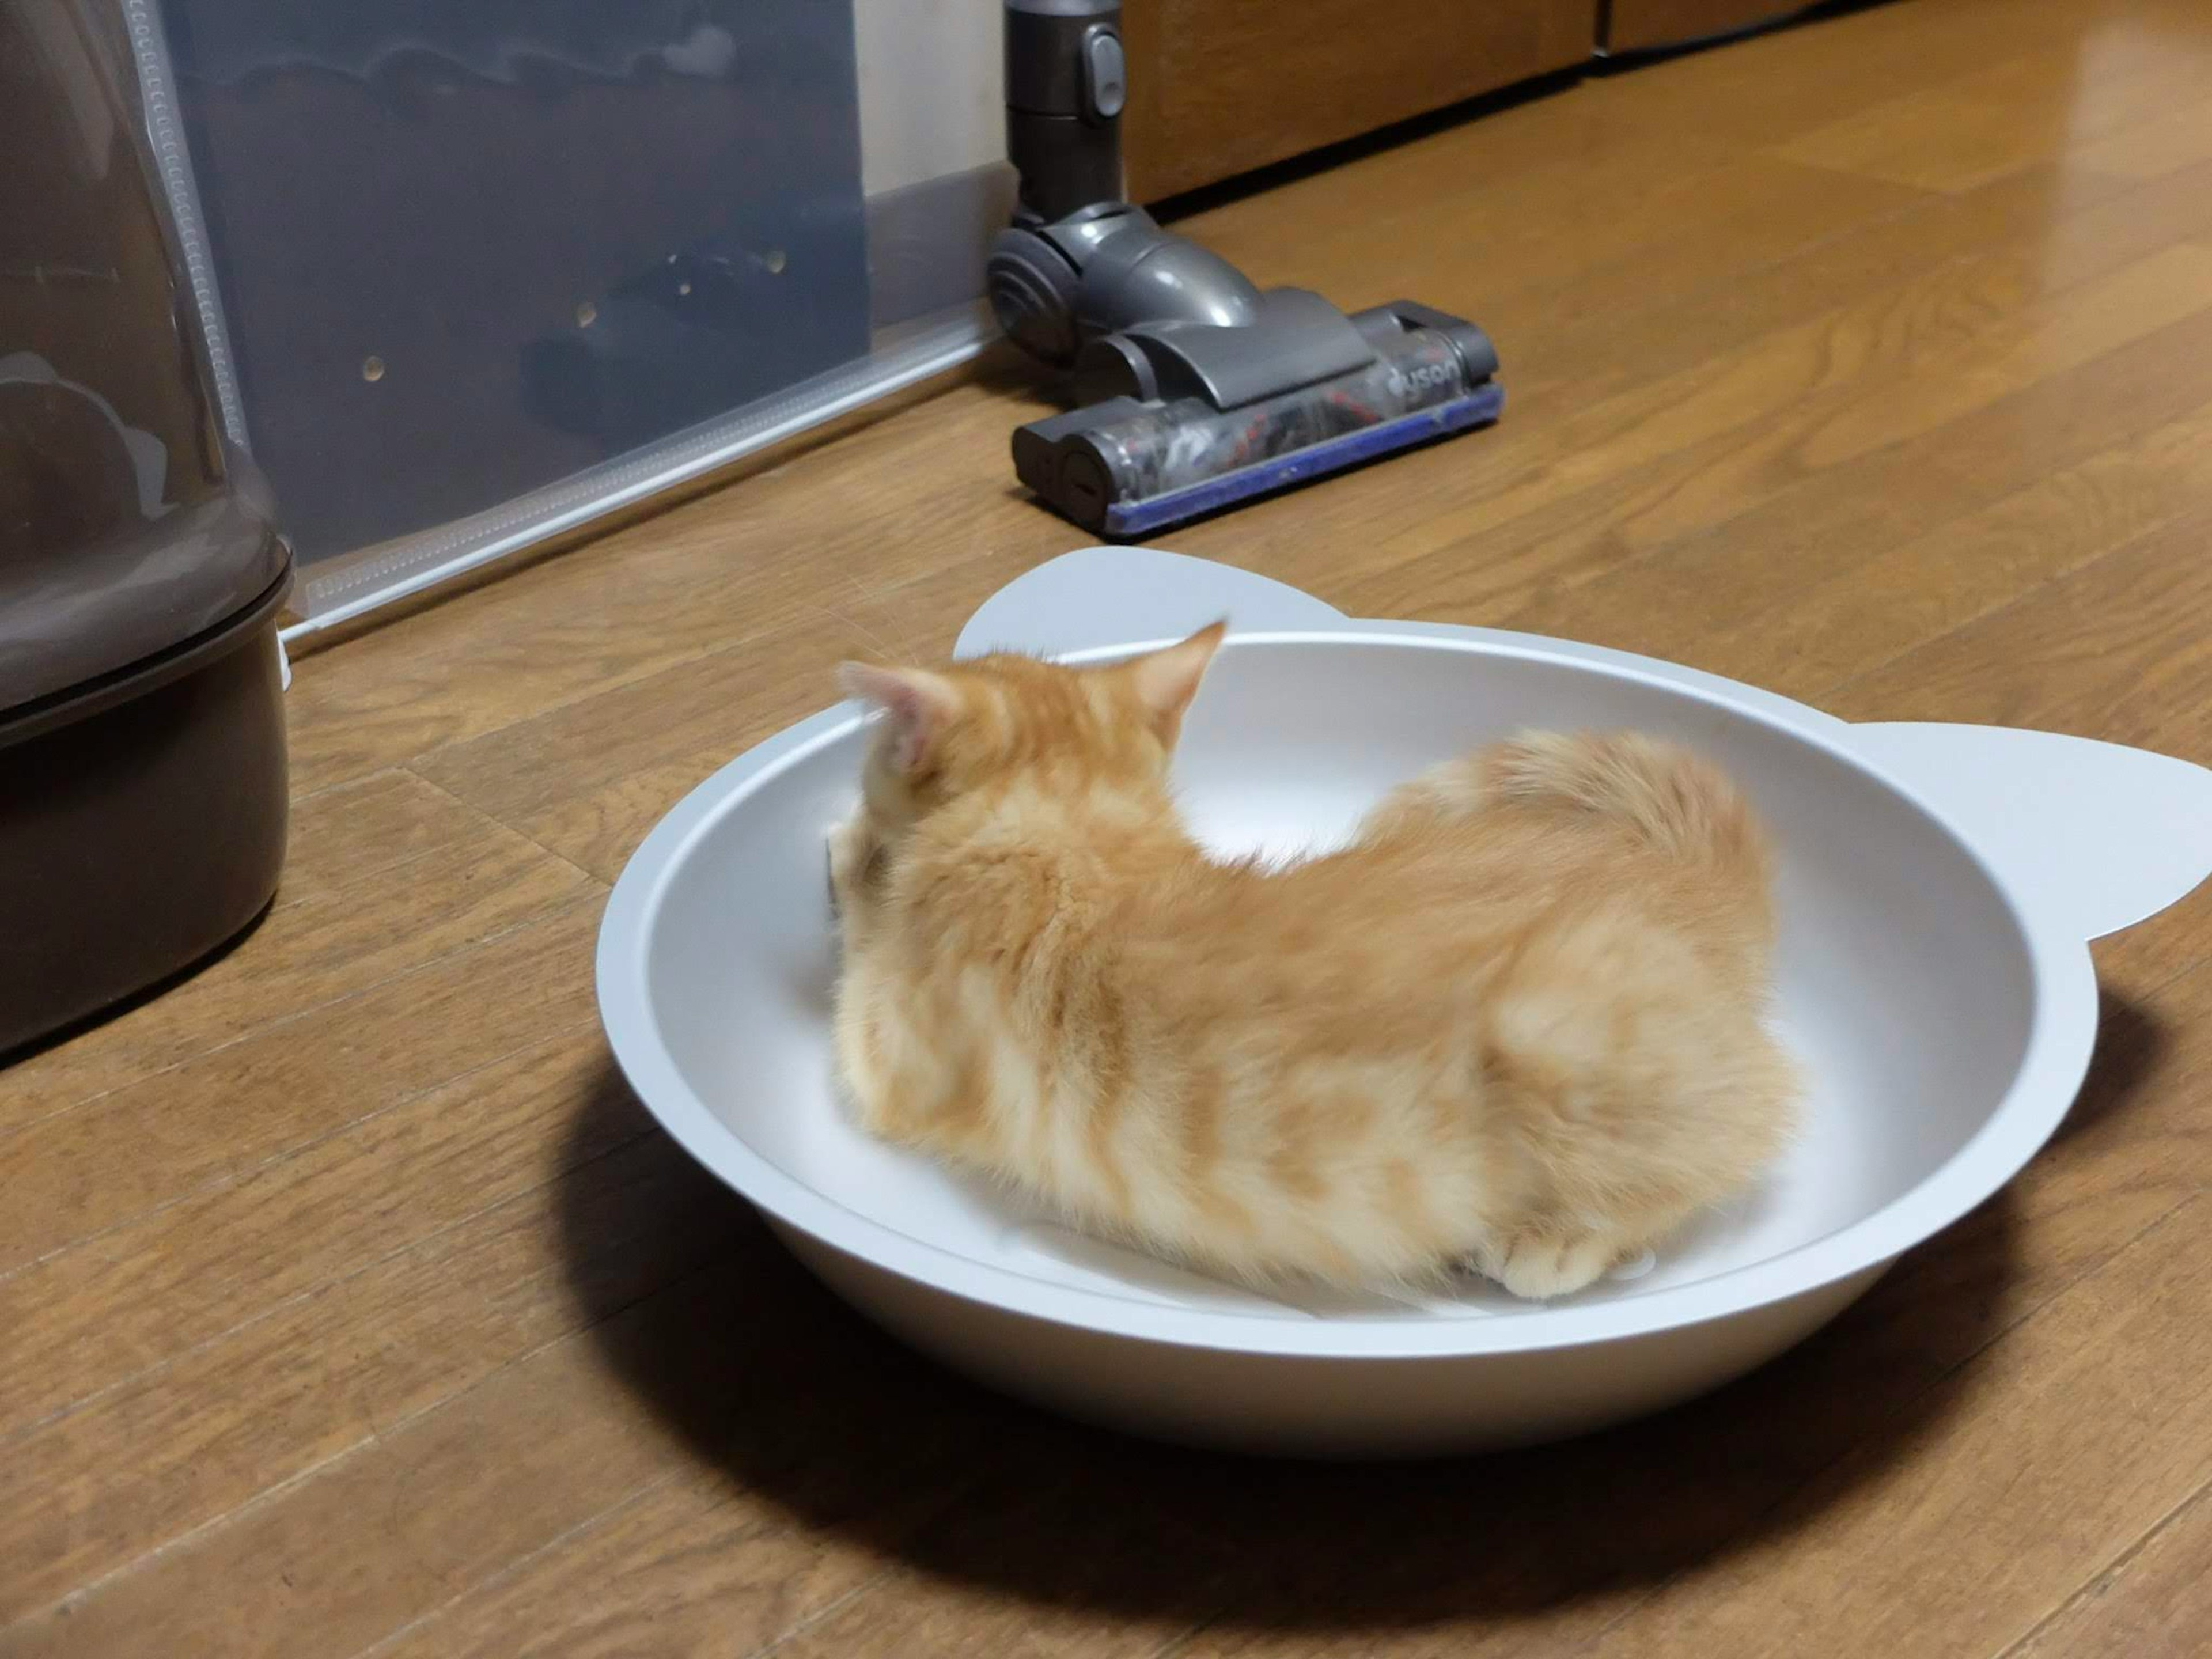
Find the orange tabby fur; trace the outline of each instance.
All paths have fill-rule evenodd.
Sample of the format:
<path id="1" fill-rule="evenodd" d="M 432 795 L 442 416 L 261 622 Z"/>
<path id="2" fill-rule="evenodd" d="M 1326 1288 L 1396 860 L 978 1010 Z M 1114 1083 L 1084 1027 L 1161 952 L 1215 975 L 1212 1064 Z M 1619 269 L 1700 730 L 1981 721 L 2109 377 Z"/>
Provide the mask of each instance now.
<path id="1" fill-rule="evenodd" d="M 1774 927 L 1765 838 L 1730 783 L 1692 755 L 1630 735 L 1528 737 L 1436 769 L 1387 798 L 1349 848 L 1281 870 L 1209 861 L 1181 827 L 1165 781 L 1182 717 L 1221 638 L 1219 627 L 1127 664 L 1077 670 L 1003 655 L 935 672 L 847 665 L 847 687 L 886 711 L 856 816 L 833 836 L 831 867 L 845 949 L 835 1030 L 839 1069 L 869 1131 L 1007 1181 L 1089 1229 L 1248 1281 L 1309 1276 L 1340 1285 L 1403 1285 L 1470 1262 L 1522 1297 L 1575 1291 L 1758 1177 L 1789 1136 L 1796 1089 L 1792 1066 L 1763 1027 Z"/>

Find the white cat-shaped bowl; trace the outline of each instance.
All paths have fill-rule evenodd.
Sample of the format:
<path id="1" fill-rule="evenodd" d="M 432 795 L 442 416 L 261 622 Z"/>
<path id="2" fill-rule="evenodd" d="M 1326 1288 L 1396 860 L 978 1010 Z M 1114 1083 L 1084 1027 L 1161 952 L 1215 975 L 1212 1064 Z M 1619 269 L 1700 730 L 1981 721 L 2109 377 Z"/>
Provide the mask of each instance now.
<path id="1" fill-rule="evenodd" d="M 2094 1040 L 2099 1003 L 2087 943 L 2169 905 L 2212 871 L 2212 772 L 2139 750 L 2033 732 L 1921 725 L 1850 726 L 1784 699 L 1686 669 L 1591 647 L 1476 629 L 1352 620 L 1297 590 L 1224 567 L 1139 548 L 1073 553 L 1024 574 L 983 605 L 957 647 L 1106 655 L 1172 639 L 1224 614 L 1235 628 L 1190 714 L 1177 760 L 1177 782 L 1194 830 L 1220 850 L 1310 848 L 1346 833 L 1375 798 L 1431 763 L 1519 727 L 1630 726 L 1686 741 L 1731 769 L 1774 827 L 1784 853 L 1779 1020 L 1812 1081 L 1807 1133 L 1765 1189 L 1589 1292 L 1546 1306 L 1520 1303 L 1476 1280 L 1450 1297 L 1265 1298 L 1071 1233 L 854 1128 L 834 1091 L 826 1026 L 836 946 L 824 874 L 824 833 L 853 804 L 866 732 L 856 706 L 831 709 L 759 745 L 700 785 L 647 838 L 615 887 L 600 932 L 597 988 L 613 1053 L 649 1110 L 697 1159 L 757 1206 L 819 1277 L 893 1332 L 992 1384 L 1074 1414 L 1164 1437 L 1314 1455 L 1420 1455 L 1558 1437 L 1666 1406 L 1738 1376 L 1805 1336 L 1858 1296 L 1894 1259 L 1988 1199 L 2045 1144 L 2077 1092 Z"/>

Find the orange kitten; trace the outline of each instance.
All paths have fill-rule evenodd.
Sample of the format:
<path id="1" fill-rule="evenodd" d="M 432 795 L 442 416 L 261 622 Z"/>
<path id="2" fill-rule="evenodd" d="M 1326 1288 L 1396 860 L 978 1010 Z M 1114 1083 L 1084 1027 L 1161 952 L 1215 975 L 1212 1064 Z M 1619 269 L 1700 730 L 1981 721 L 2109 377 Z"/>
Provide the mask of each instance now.
<path id="1" fill-rule="evenodd" d="M 1170 750 L 1223 632 L 1218 624 L 1173 647 L 1121 664 L 1078 670 L 1000 655 L 936 672 L 846 665 L 845 685 L 887 715 L 866 768 L 863 807 L 833 837 L 831 866 L 845 949 L 835 1030 L 839 1069 L 869 1131 L 1013 1183 L 1079 1225 L 1250 1282 L 1304 1275 L 1348 1286 L 1415 1282 L 1469 1262 L 1524 1297 L 1573 1292 L 1757 1178 L 1787 1140 L 1797 1090 L 1792 1066 L 1763 1026 L 1774 929 L 1765 839 L 1732 785 L 1691 755 L 1634 736 L 1531 736 L 1437 769 L 1388 798 L 1349 848 L 1282 870 L 1209 861 L 1180 823 L 1166 786 Z"/>

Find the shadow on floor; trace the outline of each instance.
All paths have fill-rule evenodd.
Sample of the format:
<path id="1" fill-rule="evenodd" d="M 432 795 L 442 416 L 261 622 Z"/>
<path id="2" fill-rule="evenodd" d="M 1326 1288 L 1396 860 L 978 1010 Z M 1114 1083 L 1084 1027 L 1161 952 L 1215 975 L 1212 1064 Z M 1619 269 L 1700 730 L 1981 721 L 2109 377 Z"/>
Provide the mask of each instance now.
<path id="1" fill-rule="evenodd" d="M 228 959 L 259 932 L 272 913 L 282 893 L 280 889 L 236 932 L 197 957 L 158 979 L 115 1000 L 9 1048 L 0 1047 L 0 1073 L 57 1049 L 122 1020 Z"/>
<path id="2" fill-rule="evenodd" d="M 665 1140 L 659 1143 L 669 1227 L 740 1231 L 685 1282 L 595 1326 L 610 1362 L 685 1445 L 805 1528 L 832 1534 L 938 1579 L 1018 1599 L 1036 1610 L 1158 1624 L 1165 1638 L 1193 1625 L 1321 1632 L 1594 1618 L 1637 1589 L 1802 1525 L 1904 1459 L 1973 1392 L 1977 1354 L 2029 1304 L 2015 1290 L 2015 1204 L 2005 1194 L 1910 1256 L 1825 1332 L 1750 1377 L 1670 1413 L 1563 1445 L 1432 1464 L 1360 1467 L 1268 1462 L 1151 1445 L 1064 1423 L 974 1388 L 878 1334 L 826 1292 Z M 2141 1012 L 2118 1004 L 2070 1133 L 2118 1113 L 2159 1051 L 2160 1034 Z M 597 1241 L 584 1204 L 567 1240 L 581 1291 Z M 575 1127 L 580 1139 L 603 1138 L 591 1114 L 637 1110 L 612 1082 Z"/>
<path id="3" fill-rule="evenodd" d="M 2158 1068 L 2172 1048 L 2172 1034 L 2152 1012 L 2106 987 L 2100 986 L 2097 1044 L 2089 1073 L 2054 1138 L 2054 1144 L 2062 1146 L 2108 1121 Z"/>

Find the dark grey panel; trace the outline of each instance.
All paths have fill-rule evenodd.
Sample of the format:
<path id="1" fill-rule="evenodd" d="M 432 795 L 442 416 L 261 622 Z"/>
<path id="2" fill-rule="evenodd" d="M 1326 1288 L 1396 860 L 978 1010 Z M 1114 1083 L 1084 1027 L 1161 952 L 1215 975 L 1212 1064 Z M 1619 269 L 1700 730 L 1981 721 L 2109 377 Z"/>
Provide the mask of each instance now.
<path id="1" fill-rule="evenodd" d="M 793 384 L 867 351 L 869 307 L 850 7 L 803 0 L 166 0 L 163 14 L 251 439 L 303 557 L 325 556 L 461 519 Z"/>

